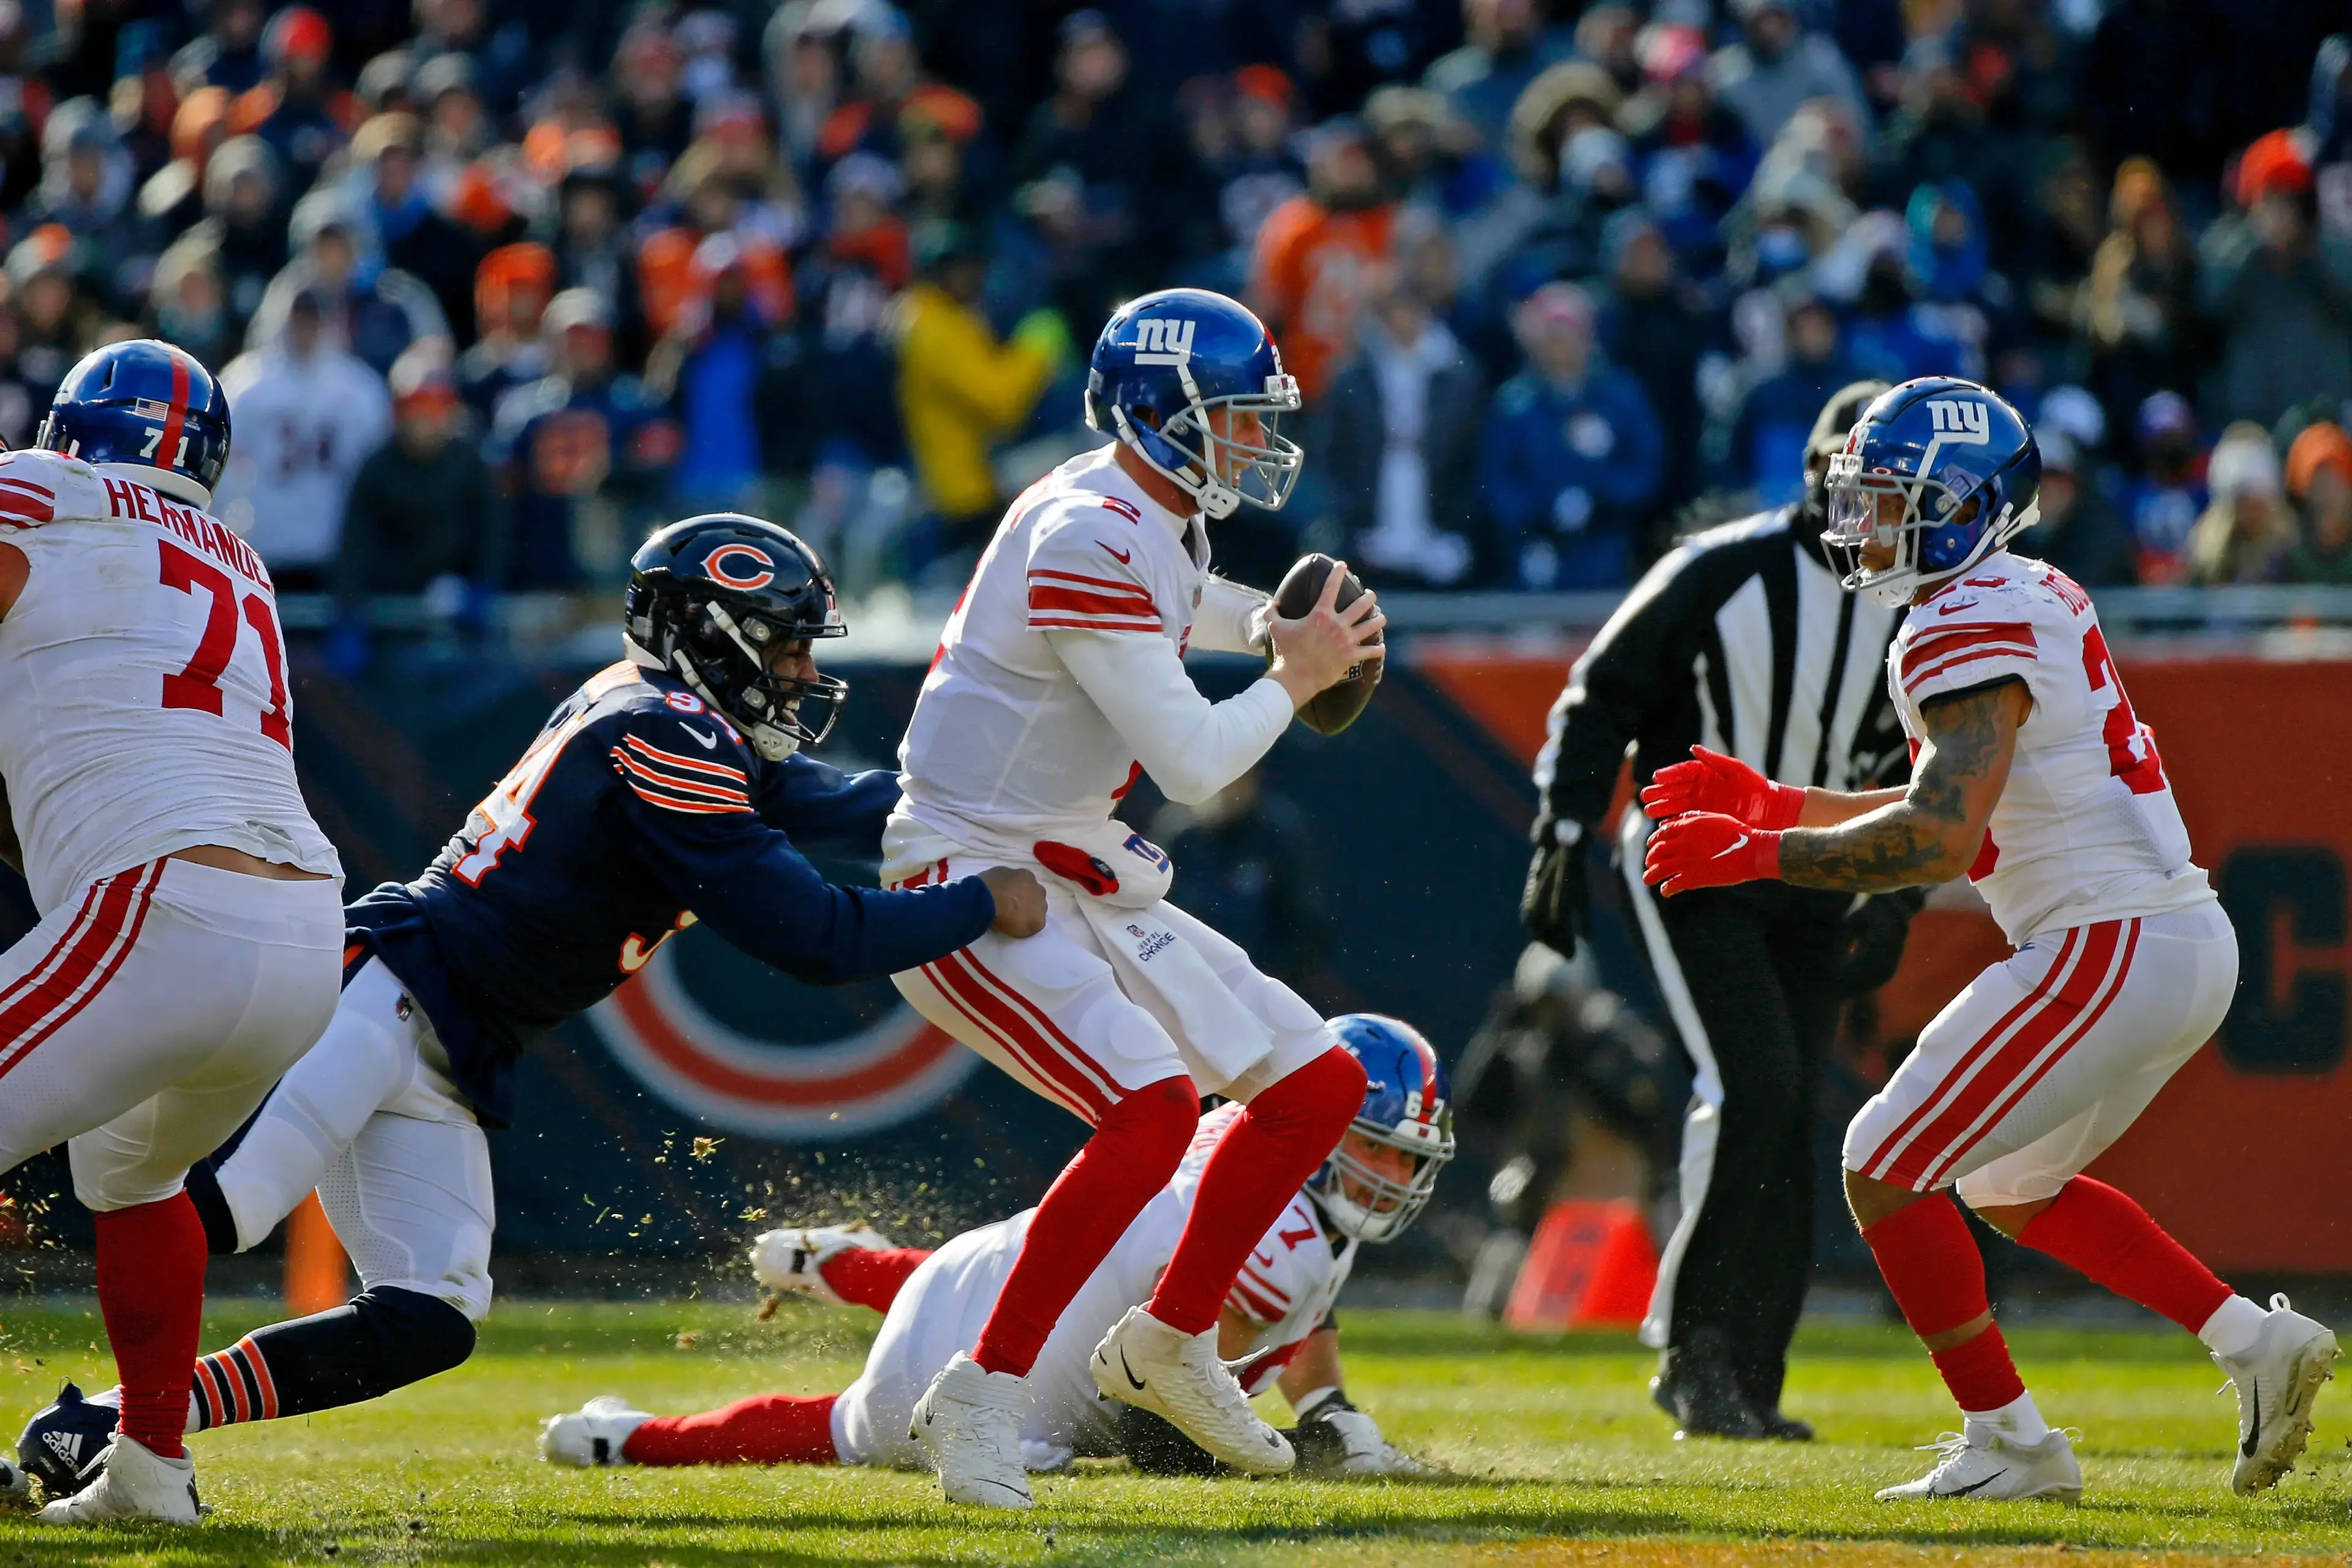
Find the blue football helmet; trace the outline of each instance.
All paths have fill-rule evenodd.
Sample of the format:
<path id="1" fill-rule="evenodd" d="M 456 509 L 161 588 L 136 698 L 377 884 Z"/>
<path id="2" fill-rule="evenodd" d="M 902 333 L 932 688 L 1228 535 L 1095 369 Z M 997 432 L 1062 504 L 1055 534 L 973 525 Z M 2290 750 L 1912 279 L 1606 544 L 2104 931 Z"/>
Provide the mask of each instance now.
<path id="1" fill-rule="evenodd" d="M 70 455 L 96 466 L 122 465 L 178 479 L 181 484 L 161 483 L 156 488 L 206 507 L 230 451 L 231 424 L 227 399 L 208 370 L 184 351 L 159 340 L 144 339 L 109 344 L 88 354 L 67 374 L 36 437 L 37 447 Z"/>
<path id="2" fill-rule="evenodd" d="M 2031 429 L 2011 404 L 1980 384 L 1952 377 L 1922 377 L 1896 385 L 1875 399 L 1864 413 L 1827 469 L 1829 526 L 1822 535 L 1827 546 L 1845 552 L 1850 569 L 1842 584 L 1891 608 L 1908 604 L 1919 590 L 1958 574 L 2037 521 L 2042 458 Z M 1873 542 L 1895 549 L 1894 563 L 1876 569 L 1861 564 L 1859 550 Z"/>
<path id="3" fill-rule="evenodd" d="M 1340 1016 L 1331 1023 L 1340 1043 L 1364 1068 L 1368 1080 L 1364 1103 L 1349 1129 L 1352 1134 L 1413 1157 L 1409 1178 L 1374 1169 L 1345 1142 L 1307 1183 L 1307 1193 L 1339 1233 L 1373 1244 L 1392 1240 L 1411 1225 L 1429 1202 L 1440 1170 L 1454 1154 L 1452 1107 L 1445 1071 L 1435 1051 L 1420 1031 L 1394 1017 L 1361 1013 Z"/>
<path id="4" fill-rule="evenodd" d="M 1112 433 L 1193 499 L 1211 520 L 1227 518 L 1244 501 L 1272 511 L 1285 504 L 1304 459 L 1303 449 L 1277 433 L 1277 418 L 1301 407 L 1296 379 L 1285 373 L 1273 337 L 1255 314 L 1230 298 L 1200 289 L 1171 289 L 1138 297 L 1112 314 L 1092 351 L 1086 398 L 1086 422 L 1093 429 Z M 1208 416 L 1217 407 L 1257 415 L 1264 433 L 1262 445 L 1218 434 Z"/>

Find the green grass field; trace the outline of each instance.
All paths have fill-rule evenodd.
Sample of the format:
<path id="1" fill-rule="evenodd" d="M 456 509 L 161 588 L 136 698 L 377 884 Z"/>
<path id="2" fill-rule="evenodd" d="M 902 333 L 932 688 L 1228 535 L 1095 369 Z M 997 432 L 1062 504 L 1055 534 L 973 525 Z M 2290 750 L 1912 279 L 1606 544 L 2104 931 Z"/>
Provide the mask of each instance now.
<path id="1" fill-rule="evenodd" d="M 1043 1482 L 1035 1512 L 1012 1517 L 948 1510 L 929 1477 L 835 1468 L 571 1471 L 540 1464 L 531 1447 L 538 1417 L 613 1391 L 663 1413 L 695 1409 L 761 1390 L 831 1391 L 853 1377 L 876 1319 L 852 1310 L 790 1310 L 767 1326 L 730 1307 L 502 1304 L 467 1367 L 372 1405 L 207 1436 L 194 1444 L 211 1519 L 196 1531 L 64 1534 L 0 1515 L 0 1568 L 22 1564 L 477 1563 L 480 1564 L 1192 1563 L 1379 1564 L 2058 1562 L 2095 1548 L 2126 1549 L 2135 1563 L 2181 1554 L 2352 1553 L 2347 1495 L 2352 1394 L 2332 1390 L 2304 1468 L 2268 1498 L 2240 1502 L 2223 1486 L 2235 1415 L 2217 1373 L 2184 1335 L 2026 1329 L 2011 1338 L 2051 1418 L 2080 1428 L 2088 1490 L 2083 1505 L 1878 1506 L 1869 1491 L 1923 1468 L 1910 1448 L 1956 1423 L 1925 1356 L 1895 1327 L 1811 1326 L 1801 1339 L 1788 1407 L 1817 1422 L 1822 1440 L 1808 1447 L 1675 1442 L 1644 1397 L 1649 1356 L 1624 1338 L 1520 1341 L 1439 1314 L 1354 1311 L 1345 1319 L 1350 1394 L 1402 1445 L 1445 1468 L 1444 1479 L 1410 1484 L 1147 1480 L 1108 1462 Z M 93 1307 L 5 1313 L 0 1415 L 11 1430 L 68 1375 L 99 1386 L 112 1380 Z M 207 1321 L 207 1349 L 262 1320 L 231 1310 Z"/>

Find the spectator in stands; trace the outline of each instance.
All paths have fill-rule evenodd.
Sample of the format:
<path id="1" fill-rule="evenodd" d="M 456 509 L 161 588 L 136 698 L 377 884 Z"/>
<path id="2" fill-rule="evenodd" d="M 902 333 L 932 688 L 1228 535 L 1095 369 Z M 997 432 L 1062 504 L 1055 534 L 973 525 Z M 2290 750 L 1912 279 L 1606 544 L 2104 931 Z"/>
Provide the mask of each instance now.
<path id="1" fill-rule="evenodd" d="M 422 281 L 362 248 L 367 234 L 350 211 L 341 192 L 320 187 L 299 202 L 287 227 L 297 252 L 269 286 L 247 329 L 247 348 L 269 345 L 282 329 L 292 297 L 305 290 L 319 290 L 331 302 L 350 349 L 382 375 L 407 347 L 425 339 L 437 339 L 454 358 L 450 330 L 435 295 Z"/>
<path id="2" fill-rule="evenodd" d="M 1815 98 L 1832 98 L 1858 127 L 1868 128 L 1871 117 L 1855 74 L 1830 36 L 1806 29 L 1790 0 L 1732 0 L 1731 10 L 1740 22 L 1741 39 L 1718 52 L 1710 66 L 1718 98 L 1741 119 L 1758 146 L 1769 144 L 1803 102 Z"/>
<path id="3" fill-rule="evenodd" d="M 641 195 L 653 192 L 693 138 L 693 107 L 680 92 L 685 57 L 669 33 L 656 20 L 647 19 L 635 22 L 621 38 L 612 64 L 625 180 Z"/>
<path id="4" fill-rule="evenodd" d="M 494 419 L 498 405 L 509 392 L 547 374 L 551 362 L 541 327 L 543 313 L 555 289 L 556 262 L 546 247 L 526 242 L 493 249 L 480 263 L 475 279 L 475 318 L 480 336 L 457 360 L 456 383 L 461 398 L 485 429 Z"/>
<path id="5" fill-rule="evenodd" d="M 172 159 L 142 184 L 136 202 L 142 247 L 159 250 L 205 216 L 204 177 L 212 156 L 227 138 L 230 99 L 225 89 L 199 88 L 180 103 L 173 118 L 171 135 Z"/>
<path id="6" fill-rule="evenodd" d="M 1659 489 L 1664 452 L 1657 421 L 1638 382 L 1594 348 L 1594 310 L 1588 293 L 1574 284 L 1551 282 L 1523 301 L 1513 320 L 1528 364 L 1497 392 L 1484 434 L 1480 470 L 1482 490 L 1500 529 L 1508 575 L 1518 586 L 1538 590 L 1620 588 L 1630 584 L 1648 523 L 1645 510 Z"/>
<path id="7" fill-rule="evenodd" d="M 70 236 L 61 226 L 45 226 L 31 232 L 8 253 L 5 269 L 21 330 L 16 358 L 18 371 L 38 395 L 37 402 L 44 410 L 64 375 L 94 342 L 99 324 L 99 309 L 85 290 L 76 267 L 76 251 Z"/>
<path id="8" fill-rule="evenodd" d="M 613 509 L 654 489 L 677 454 L 677 431 L 637 377 L 618 372 L 614 362 L 613 312 L 601 296 L 584 289 L 559 292 L 542 315 L 542 332 L 549 341 L 552 370 L 539 381 L 518 388 L 500 403 L 487 454 L 512 506 L 513 533 L 507 588 L 520 590 L 572 589 L 616 569 L 625 549 Z M 593 539 L 582 511 L 592 502 L 599 506 Z"/>
<path id="9" fill-rule="evenodd" d="M 1731 490 L 1754 497 L 1761 507 L 1793 503 L 1802 499 L 1804 447 L 1814 418 L 1836 390 L 1857 378 L 1857 372 L 1844 350 L 1836 313 L 1820 296 L 1799 290 L 1787 299 L 1786 359 L 1780 372 L 1757 382 L 1741 399 L 1731 421 L 1717 481 Z"/>
<path id="10" fill-rule="evenodd" d="M 0 308 L 0 437 L 11 449 L 29 446 L 54 391 L 54 384 L 41 385 L 27 378 L 21 367 L 18 353 L 20 330 L 17 316 L 13 310 Z"/>
<path id="11" fill-rule="evenodd" d="M 234 355 L 243 336 L 228 309 L 227 284 L 222 271 L 217 246 L 194 229 L 158 257 L 150 290 L 145 330 L 186 350 L 217 374 Z"/>
<path id="12" fill-rule="evenodd" d="M 2292 404 L 2317 397 L 2339 399 L 2352 395 L 2352 243 L 2318 231 L 2311 169 L 2293 133 L 2282 131 L 2260 138 L 2242 155 L 2234 190 L 2241 211 L 2217 218 L 2201 241 L 2197 296 L 2223 341 L 2210 402 L 2217 417 L 2271 424 Z"/>
<path id="13" fill-rule="evenodd" d="M 219 378 L 238 436 L 214 496 L 215 512 L 262 554 L 282 593 L 324 589 L 340 544 L 342 519 L 354 475 L 391 431 L 391 407 L 383 377 L 341 345 L 341 300 L 326 289 L 299 289 L 288 302 L 281 336 L 230 361 Z"/>
<path id="14" fill-rule="evenodd" d="M 2020 542 L 2024 552 L 2050 563 L 2087 588 L 2132 585 L 2137 581 L 2131 539 L 2081 440 L 2063 430 L 2036 431 L 2043 462 L 2039 520 L 2032 533 Z"/>
<path id="15" fill-rule="evenodd" d="M 2189 536 L 2206 504 L 2205 463 L 2197 416 L 2186 399 L 2174 392 L 2153 394 L 2139 408 L 2136 423 L 2140 473 L 2126 490 L 2126 516 L 2133 542 L 2138 580 L 2146 585 L 2168 585 L 2185 580 Z"/>
<path id="16" fill-rule="evenodd" d="M 1748 185 L 1759 162 L 1760 151 L 1739 117 L 1717 99 L 1710 78 L 1705 35 L 1696 26 L 1661 21 L 1642 28 L 1635 40 L 1643 83 L 1624 103 L 1618 121 L 1643 163 L 1645 205 L 1677 252 L 1719 253 L 1719 226 Z"/>
<path id="17" fill-rule="evenodd" d="M 1364 312 L 1354 355 L 1343 363 L 1316 411 L 1315 428 L 1307 444 L 1332 499 L 1329 519 L 1339 536 L 1333 551 L 1374 586 L 1444 588 L 1463 584 L 1474 566 L 1479 433 L 1486 398 L 1482 379 L 1453 335 L 1410 284 L 1392 284 Z"/>
<path id="18" fill-rule="evenodd" d="M 217 253 L 231 318 L 240 334 L 259 308 L 271 281 L 289 259 L 287 223 L 281 207 L 277 157 L 258 137 L 236 136 L 224 142 L 205 165 L 203 186 L 206 216 L 190 234 L 203 236 Z"/>
<path id="19" fill-rule="evenodd" d="M 1304 170 L 1293 150 L 1293 86 L 1288 77 L 1272 66 L 1252 64 L 1233 74 L 1231 102 L 1217 115 L 1219 140 L 1207 145 L 1196 135 L 1193 151 L 1206 166 L 1232 258 L 1220 276 L 1231 279 L 1225 292 L 1238 292 L 1244 285 L 1249 258 L 1267 216 L 1305 190 Z"/>
<path id="20" fill-rule="evenodd" d="M 1055 92 L 1033 111 L 1014 152 L 1009 176 L 1017 184 L 1028 184 L 1064 170 L 1075 177 L 1089 247 L 1108 253 L 1104 262 L 1116 270 L 1131 265 L 1125 253 L 1147 233 L 1188 253 L 1207 248 L 1208 232 L 1183 233 L 1209 216 L 1203 175 L 1191 158 L 1184 135 L 1149 93 L 1130 89 L 1129 53 L 1103 12 L 1087 7 L 1072 13 L 1061 22 L 1055 68 Z"/>
<path id="21" fill-rule="evenodd" d="M 337 601 L 339 661 L 348 675 L 366 661 L 365 602 L 374 595 L 423 595 L 450 618 L 478 629 L 485 618 L 489 590 L 506 580 L 509 541 L 505 504 L 477 447 L 458 437 L 464 414 L 455 378 L 428 344 L 404 353 L 391 375 L 392 437 L 365 459 L 354 479 L 331 580 Z"/>
<path id="22" fill-rule="evenodd" d="M 260 83 L 266 68 L 260 43 L 268 7 L 259 0 L 215 0 L 205 11 L 205 30 L 178 50 L 171 61 L 171 74 L 184 94 L 206 86 L 239 95 Z"/>
<path id="23" fill-rule="evenodd" d="M 2153 161 L 2133 157 L 2116 170 L 2110 200 L 2110 228 L 2095 253 L 2078 311 L 2078 329 L 2092 353 L 2092 384 L 2104 402 L 2111 423 L 2120 425 L 2157 391 L 2194 387 L 2203 344 L 2196 299 L 2196 256 L 2170 186 Z"/>
<path id="24" fill-rule="evenodd" d="M 1924 309 L 1914 316 L 1922 338 L 1958 367 L 1956 374 L 1978 382 L 1987 379 L 1993 355 L 2009 336 L 2015 310 L 2014 291 L 2005 279 L 1991 270 L 1982 213 L 1975 193 L 1963 182 L 1948 181 L 1920 185 L 1912 193 L 1904 216 L 1908 237 L 1907 261 L 1910 284 Z"/>
<path id="25" fill-rule="evenodd" d="M 77 272 L 94 284 L 109 304 L 133 297 L 139 281 L 125 273 L 125 264 L 135 252 L 134 170 L 103 110 L 94 100 L 76 100 L 61 105 L 52 113 L 43 133 L 44 156 L 41 183 L 24 209 L 20 221 L 27 227 L 55 225 L 73 237 Z"/>
<path id="26" fill-rule="evenodd" d="M 1700 361 L 1715 345 L 1717 333 L 1700 291 L 1676 276 L 1675 259 L 1661 226 L 1642 208 L 1618 213 L 1602 231 L 1601 258 L 1608 286 L 1600 308 L 1598 340 L 1612 362 L 1639 380 L 1658 419 L 1665 451 L 1677 458 L 1668 466 L 1659 500 L 1662 512 L 1688 499 L 1700 477 L 1691 458 L 1699 450 L 1704 418 L 1697 390 Z"/>
<path id="27" fill-rule="evenodd" d="M 891 300 L 910 279 L 909 233 L 892 209 L 904 186 L 896 167 L 877 154 L 857 152 L 837 162 L 824 186 L 830 218 L 822 240 L 802 263 L 797 281 L 801 296 L 800 391 L 793 433 L 802 442 L 796 454 L 803 464 L 814 459 L 845 462 L 863 470 L 897 459 L 901 447 L 892 351 L 887 330 Z"/>
<path id="28" fill-rule="evenodd" d="M 2294 515 L 2283 495 L 2280 460 L 2266 429 L 2242 421 L 2224 430 L 2210 457 L 2207 476 L 2211 500 L 2192 531 L 2187 550 L 2190 580 L 2206 584 L 2257 584 L 2279 580 L 2295 542 Z"/>
<path id="29" fill-rule="evenodd" d="M 738 241 L 729 234 L 704 238 L 693 259 L 695 295 L 647 366 L 649 392 L 670 402 L 680 429 L 681 447 L 670 478 L 674 506 L 683 515 L 731 510 L 766 516 L 766 458 L 761 431 L 782 427 L 781 403 L 793 341 L 781 331 L 785 323 L 770 316 Z"/>
<path id="30" fill-rule="evenodd" d="M 987 263 L 975 237 L 953 226 L 929 229 L 917 238 L 920 272 L 901 299 L 896 331 L 898 404 L 906 438 L 925 498 L 937 521 L 936 552 L 954 559 L 973 554 L 996 523 L 1003 500 L 989 460 L 992 444 L 1028 417 L 1035 401 L 1073 352 L 1068 329 L 1054 312 L 1042 309 L 1024 318 L 1009 339 L 1001 341 L 978 310 Z"/>
<path id="31" fill-rule="evenodd" d="M 1556 277 L 1592 270 L 1595 220 L 1589 189 L 1610 155 L 1621 95 L 1607 73 L 1588 61 L 1573 60 L 1549 67 L 1530 82 L 1514 107 L 1508 125 L 1508 153 L 1518 180 L 1464 223 L 1461 243 L 1465 275 L 1473 288 L 1516 299 Z"/>
<path id="32" fill-rule="evenodd" d="M 422 128 L 411 114 L 389 112 L 368 121 L 354 136 L 350 154 L 366 190 L 357 207 L 368 250 L 429 288 L 457 342 L 470 342 L 475 334 L 472 292 L 478 251 L 474 236 L 436 211 L 418 178 L 425 146 Z"/>
<path id="33" fill-rule="evenodd" d="M 1357 315 L 1388 260 L 1397 207 L 1387 200 L 1367 134 L 1359 121 L 1339 119 L 1318 127 L 1307 138 L 1308 192 L 1276 207 L 1260 229 L 1250 271 L 1249 294 L 1281 347 L 1286 369 L 1297 378 L 1303 396 L 1310 405 L 1322 390 L 1334 360 L 1352 339 Z"/>
<path id="34" fill-rule="evenodd" d="M 1538 0 L 1463 0 L 1466 43 L 1429 66 L 1422 85 L 1445 95 L 1458 115 L 1475 130 L 1489 148 L 1502 149 L 1514 105 L 1540 70 L 1566 57 L 1572 46 L 1570 37 L 1545 29 Z"/>
<path id="35" fill-rule="evenodd" d="M 590 163 L 569 166 L 562 176 L 557 195 L 555 231 L 549 244 L 556 260 L 555 286 L 558 289 L 586 289 L 597 294 L 612 315 L 621 342 L 634 343 L 641 337 L 643 318 L 631 242 L 625 227 L 623 183 L 618 170 L 611 164 Z"/>
<path id="36" fill-rule="evenodd" d="M 2289 449 L 2286 470 L 2287 487 L 2299 510 L 2303 522 L 2299 536 L 2287 556 L 2284 575 L 2290 582 L 2352 587 L 2352 440 L 2337 424 L 2321 420 L 2305 427 Z"/>
<path id="37" fill-rule="evenodd" d="M 264 80 L 239 97 L 231 113 L 234 130 L 257 133 L 278 157 L 295 191 L 308 190 L 328 161 L 346 142 L 346 126 L 338 112 L 350 112 L 330 75 L 333 37 L 331 26 L 317 11 L 297 4 L 277 13 L 263 34 L 262 51 L 268 68 Z"/>

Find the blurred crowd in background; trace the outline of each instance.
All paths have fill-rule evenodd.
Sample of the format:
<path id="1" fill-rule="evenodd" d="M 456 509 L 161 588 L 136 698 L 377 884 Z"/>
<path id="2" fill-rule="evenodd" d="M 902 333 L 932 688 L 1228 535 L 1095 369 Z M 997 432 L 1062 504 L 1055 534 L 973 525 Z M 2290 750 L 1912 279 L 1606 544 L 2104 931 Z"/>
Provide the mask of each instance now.
<path id="1" fill-rule="evenodd" d="M 1307 474 L 1288 509 L 1220 525 L 1226 569 L 1268 582 L 1304 547 L 1335 551 L 1384 588 L 1602 590 L 1622 587 L 1683 529 L 1796 498 L 1804 436 L 1827 395 L 1853 378 L 1955 374 L 1990 382 L 2032 420 L 2044 455 L 2041 552 L 2091 586 L 2352 580 L 2352 4 L 2276 0 L 1138 0 L 1083 9 L 1048 0 L 0 0 L 0 437 L 25 444 L 63 370 L 95 342 L 150 332 L 182 343 L 224 376 L 236 436 L 215 509 L 262 549 L 286 590 L 425 596 L 439 616 L 478 618 L 499 594 L 605 590 L 653 522 L 736 507 L 796 525 L 835 560 L 847 589 L 959 584 L 1008 498 L 1093 437 L 1078 417 L 1086 348 L 1121 299 L 1181 283 L 1238 294 L 1265 316 L 1304 391 Z"/>

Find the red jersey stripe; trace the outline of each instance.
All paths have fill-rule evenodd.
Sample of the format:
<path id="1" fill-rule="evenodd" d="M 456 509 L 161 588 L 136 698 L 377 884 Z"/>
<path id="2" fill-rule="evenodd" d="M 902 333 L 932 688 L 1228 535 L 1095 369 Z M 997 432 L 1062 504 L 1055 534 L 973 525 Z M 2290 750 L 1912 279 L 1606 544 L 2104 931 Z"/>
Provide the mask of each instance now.
<path id="1" fill-rule="evenodd" d="M 748 774 L 742 770 L 709 760 L 692 757 L 672 752 L 653 745 L 635 734 L 624 734 L 623 742 L 650 759 L 698 773 L 707 773 L 730 778 L 741 783 L 748 783 Z"/>
<path id="2" fill-rule="evenodd" d="M 2025 623 L 2004 623 L 1997 624 L 1976 624 L 1928 628 L 1906 647 L 1899 668 L 1906 677 L 1917 665 L 1969 646 L 1993 641 L 2014 642 L 2029 649 L 2038 647 L 2032 626 Z"/>

